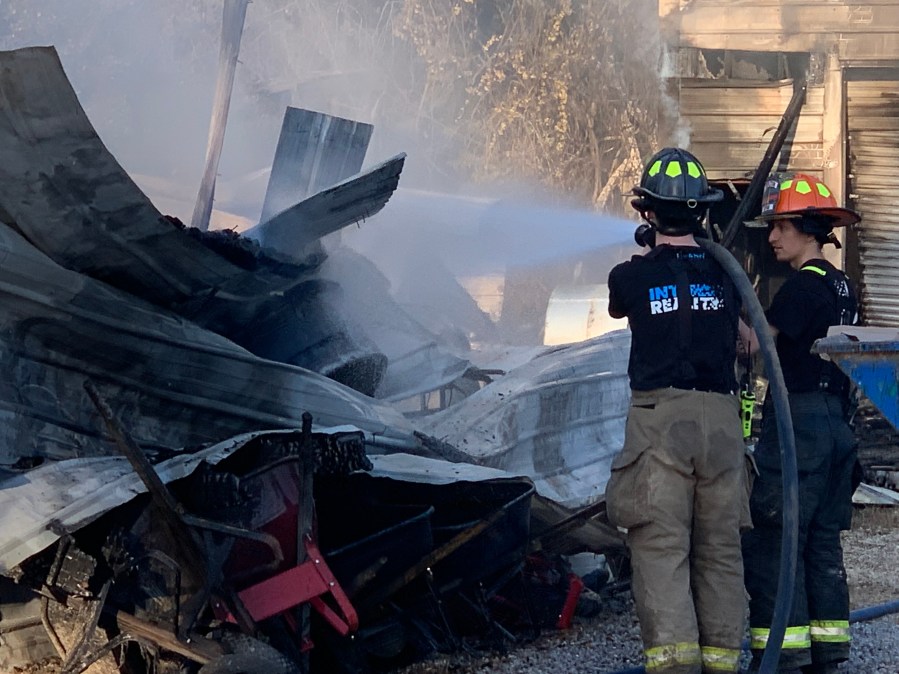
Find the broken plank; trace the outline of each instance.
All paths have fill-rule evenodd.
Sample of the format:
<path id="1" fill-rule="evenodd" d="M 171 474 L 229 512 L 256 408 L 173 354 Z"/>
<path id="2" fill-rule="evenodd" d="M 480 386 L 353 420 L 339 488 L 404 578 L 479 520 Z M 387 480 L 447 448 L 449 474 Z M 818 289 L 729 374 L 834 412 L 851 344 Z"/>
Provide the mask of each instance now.
<path id="1" fill-rule="evenodd" d="M 299 261 L 305 254 L 305 248 L 323 236 L 370 217 L 382 209 L 396 190 L 406 155 L 401 153 L 328 189 L 322 191 L 279 213 L 269 220 L 245 232 L 246 237 L 259 241 L 264 249 L 270 249 Z"/>

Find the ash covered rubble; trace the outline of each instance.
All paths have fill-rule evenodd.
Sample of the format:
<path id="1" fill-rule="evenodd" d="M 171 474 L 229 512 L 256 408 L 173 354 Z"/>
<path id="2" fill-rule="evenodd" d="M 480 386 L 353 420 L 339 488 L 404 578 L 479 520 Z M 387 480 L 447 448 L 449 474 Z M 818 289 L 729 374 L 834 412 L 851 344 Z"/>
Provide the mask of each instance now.
<path id="1" fill-rule="evenodd" d="M 316 164 L 340 168 L 298 178 L 266 206 L 271 216 L 247 234 L 196 231 L 159 212 L 116 162 L 92 129 L 52 47 L 0 52 L 0 362 L 0 667 L 24 666 L 55 655 L 66 672 L 234 672 L 369 671 L 467 643 L 507 643 L 570 622 L 581 585 L 561 556 L 584 551 L 622 555 L 621 537 L 596 519 L 609 462 L 624 434 L 627 332 L 574 347 L 549 349 L 439 414 L 408 419 L 391 402 L 489 371 L 473 354 L 450 351 L 391 299 L 378 271 L 357 254 L 338 248 L 326 254 L 320 238 L 380 211 L 398 185 L 403 154 L 360 172 L 370 129 L 356 123 L 324 125 L 344 137 L 345 155 Z M 313 128 L 325 116 L 291 109 L 285 119 Z M 341 269 L 364 269 L 368 281 L 343 288 Z M 326 146 L 324 132 L 301 150 L 292 165 Z"/>

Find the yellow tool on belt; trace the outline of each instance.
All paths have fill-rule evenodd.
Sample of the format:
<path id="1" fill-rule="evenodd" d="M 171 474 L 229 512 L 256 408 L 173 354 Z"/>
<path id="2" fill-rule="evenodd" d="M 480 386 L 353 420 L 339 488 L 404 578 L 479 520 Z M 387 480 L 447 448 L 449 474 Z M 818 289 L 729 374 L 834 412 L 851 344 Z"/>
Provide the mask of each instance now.
<path id="1" fill-rule="evenodd" d="M 747 440 L 751 437 L 752 431 L 752 423 L 756 401 L 756 397 L 747 378 L 745 385 L 741 387 L 740 396 L 740 410 L 742 425 L 743 439 Z"/>
<path id="2" fill-rule="evenodd" d="M 749 443 L 752 435 L 752 425 L 756 402 L 756 396 L 754 391 L 752 369 L 752 357 L 751 350 L 748 345 L 743 342 L 741 337 L 741 344 L 742 342 L 746 356 L 746 368 L 741 379 L 740 394 L 740 414 L 742 425 L 742 433 L 744 442 Z"/>

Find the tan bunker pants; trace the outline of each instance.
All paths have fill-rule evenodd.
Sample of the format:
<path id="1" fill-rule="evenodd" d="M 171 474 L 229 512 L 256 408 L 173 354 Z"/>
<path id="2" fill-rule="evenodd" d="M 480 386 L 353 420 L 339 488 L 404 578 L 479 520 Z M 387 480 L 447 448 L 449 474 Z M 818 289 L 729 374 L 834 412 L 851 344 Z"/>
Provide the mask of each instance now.
<path id="1" fill-rule="evenodd" d="M 615 525 L 626 529 L 633 574 L 633 590 L 646 656 L 646 671 L 652 674 L 687 674 L 737 672 L 745 621 L 746 599 L 743 582 L 740 530 L 750 526 L 748 506 L 749 485 L 736 396 L 670 388 L 644 392 L 634 390 L 627 422 L 624 448 L 612 463 L 612 473 L 606 491 L 609 520 Z"/>

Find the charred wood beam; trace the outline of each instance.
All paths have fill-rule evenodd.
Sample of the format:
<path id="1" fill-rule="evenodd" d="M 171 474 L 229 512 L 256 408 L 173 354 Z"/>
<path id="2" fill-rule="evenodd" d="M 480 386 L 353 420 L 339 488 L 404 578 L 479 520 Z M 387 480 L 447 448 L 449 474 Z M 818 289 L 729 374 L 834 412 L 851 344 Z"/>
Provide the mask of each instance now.
<path id="1" fill-rule="evenodd" d="M 121 426 L 91 381 L 86 379 L 84 387 L 103 420 L 109 433 L 121 452 L 125 455 L 151 495 L 153 505 L 162 522 L 162 526 L 174 548 L 177 559 L 190 590 L 196 593 L 184 605 L 185 620 L 179 625 L 179 635 L 184 639 L 190 633 L 199 614 L 211 594 L 210 574 L 208 559 L 182 517 L 182 508 L 173 497 L 143 452 Z M 241 624 L 242 629 L 250 630 L 251 626 Z"/>
<path id="2" fill-rule="evenodd" d="M 300 471 L 298 479 L 298 500 L 296 565 L 306 562 L 308 557 L 305 541 L 313 535 L 314 523 L 314 491 L 315 455 L 312 439 L 312 428 L 313 416 L 307 411 L 302 414 L 300 462 Z M 301 643 L 311 643 L 311 632 L 312 628 L 310 604 L 306 602 L 298 608 L 298 632 Z M 302 656 L 302 671 L 309 671 L 309 655 L 306 651 Z"/>
<path id="3" fill-rule="evenodd" d="M 63 669 L 61 674 L 80 674 L 86 671 L 96 662 L 106 655 L 131 642 L 136 642 L 145 647 L 149 645 L 146 641 L 138 639 L 127 633 L 120 633 L 101 647 L 89 653 L 83 657 L 76 663 Z"/>
<path id="4" fill-rule="evenodd" d="M 111 581 L 107 581 L 103 586 L 99 594 L 93 601 L 83 627 L 82 633 L 67 655 L 62 667 L 62 674 L 77 674 L 85 670 L 89 664 L 97 660 L 102 655 L 90 653 L 89 649 L 92 638 L 96 631 L 101 614 L 106 603 Z"/>
<path id="5" fill-rule="evenodd" d="M 531 536 L 531 548 L 542 548 L 554 539 L 564 536 L 571 531 L 583 525 L 596 516 L 606 512 L 606 503 L 604 498 L 599 501 L 589 505 L 573 513 L 569 516 L 555 523 L 551 526 Z"/>
<path id="6" fill-rule="evenodd" d="M 182 567 L 188 570 L 186 575 L 191 575 L 198 584 L 205 584 L 208 576 L 207 562 L 204 554 L 182 518 L 182 508 L 174 498 L 142 451 L 117 421 L 108 405 L 101 397 L 93 383 L 88 380 L 84 384 L 85 389 L 103 420 L 110 435 L 124 456 L 128 459 L 135 471 L 147 488 L 153 502 L 171 535 L 171 539 L 181 557 Z"/>
<path id="7" fill-rule="evenodd" d="M 136 638 L 140 638 L 153 643 L 164 649 L 188 658 L 200 664 L 204 664 L 219 657 L 225 653 L 224 648 L 217 641 L 193 634 L 189 642 L 185 642 L 178 639 L 173 631 L 163 626 L 142 620 L 121 610 L 110 612 L 120 629 Z"/>
<path id="8" fill-rule="evenodd" d="M 764 183 L 772 169 L 775 160 L 782 148 L 787 137 L 798 118 L 805 100 L 807 88 L 807 83 L 803 77 L 795 81 L 794 88 L 794 94 L 762 159 L 752 178 L 748 187 L 731 219 L 725 228 L 720 241 L 722 246 L 729 248 L 733 242 L 743 222 L 747 217 L 751 208 L 759 203 Z"/>
<path id="9" fill-rule="evenodd" d="M 142 451 L 117 421 L 106 403 L 90 380 L 85 380 L 84 387 L 101 416 L 111 436 L 146 486 L 169 539 L 174 547 L 176 559 L 193 595 L 183 605 L 185 620 L 177 625 L 178 637 L 187 640 L 202 609 L 210 599 L 215 599 L 228 607 L 243 632 L 251 635 L 255 630 L 255 625 L 236 593 L 222 578 L 222 566 L 225 560 L 224 556 L 214 559 L 202 548 L 189 527 L 182 507 L 174 498 Z"/>

